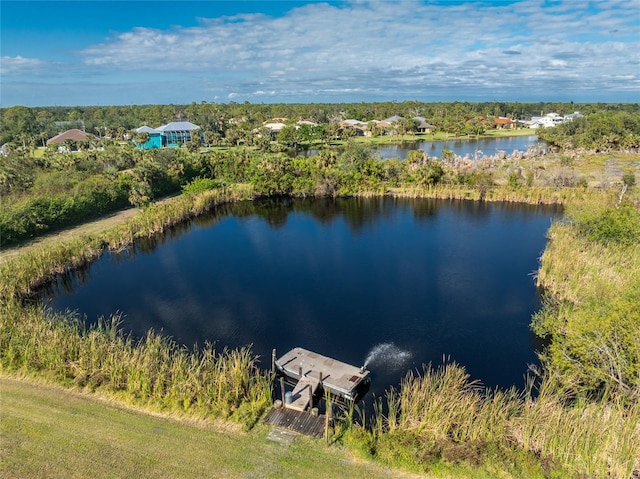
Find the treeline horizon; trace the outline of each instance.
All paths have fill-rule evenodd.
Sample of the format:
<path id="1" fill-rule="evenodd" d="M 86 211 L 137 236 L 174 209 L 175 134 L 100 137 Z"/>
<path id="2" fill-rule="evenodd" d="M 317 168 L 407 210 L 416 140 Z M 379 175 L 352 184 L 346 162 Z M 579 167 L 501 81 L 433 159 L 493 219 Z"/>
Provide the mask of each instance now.
<path id="1" fill-rule="evenodd" d="M 399 102 L 311 103 L 211 103 L 204 101 L 187 104 L 164 104 L 93 106 L 47 106 L 29 107 L 17 105 L 0 109 L 0 122 L 3 126 L 0 136 L 0 144 L 12 141 L 19 135 L 50 137 L 60 132 L 60 126 L 55 122 L 67 122 L 64 129 L 78 127 L 90 133 L 105 137 L 110 130 L 122 129 L 129 131 L 145 124 L 154 127 L 174 121 L 185 120 L 197 124 L 205 131 L 222 132 L 229 121 L 245 122 L 254 127 L 265 121 L 276 118 L 286 118 L 293 121 L 302 119 L 324 124 L 347 119 L 355 119 L 361 121 L 380 120 L 396 115 L 407 117 L 421 116 L 442 131 L 448 131 L 452 122 L 466 121 L 481 116 L 487 118 L 507 117 L 513 119 L 521 119 L 552 112 L 566 114 L 578 111 L 584 115 L 605 111 L 640 114 L 640 103 L 511 102 L 490 101 L 486 102 L 429 102 L 409 101 Z"/>

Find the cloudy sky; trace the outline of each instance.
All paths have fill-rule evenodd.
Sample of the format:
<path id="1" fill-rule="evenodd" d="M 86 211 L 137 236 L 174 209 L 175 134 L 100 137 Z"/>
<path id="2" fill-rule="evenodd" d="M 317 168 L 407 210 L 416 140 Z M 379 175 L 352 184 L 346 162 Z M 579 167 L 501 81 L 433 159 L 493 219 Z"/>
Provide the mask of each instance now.
<path id="1" fill-rule="evenodd" d="M 1 0 L 0 106 L 155 104 L 206 102 L 339 102 L 420 100 L 425 101 L 587 101 L 640 102 L 640 0 L 465 0 L 223 1 L 21 1 Z"/>

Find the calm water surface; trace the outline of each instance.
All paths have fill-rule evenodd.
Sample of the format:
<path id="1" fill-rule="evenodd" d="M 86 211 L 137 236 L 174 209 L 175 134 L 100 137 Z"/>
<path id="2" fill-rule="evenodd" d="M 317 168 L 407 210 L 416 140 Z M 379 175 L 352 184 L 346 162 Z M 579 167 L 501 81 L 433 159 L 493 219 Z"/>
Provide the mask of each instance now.
<path id="1" fill-rule="evenodd" d="M 393 145 L 381 145 L 373 148 L 374 156 L 380 159 L 396 158 L 404 160 L 410 151 L 419 150 L 425 151 L 429 156 L 441 158 L 443 149 L 453 151 L 455 155 L 462 157 L 468 156 L 469 159 L 476 159 L 496 155 L 500 150 L 509 155 L 515 152 L 525 152 L 532 146 L 542 151 L 546 151 L 546 143 L 538 139 L 536 135 L 529 136 L 486 138 L 462 140 L 416 142 Z M 298 154 L 306 156 L 316 155 L 318 150 L 299 151 Z"/>
<path id="2" fill-rule="evenodd" d="M 499 151 L 503 151 L 508 155 L 517 152 L 526 152 L 532 145 L 544 151 L 545 147 L 545 143 L 539 140 L 537 136 L 528 136 L 474 139 L 464 140 L 421 142 L 399 145 L 389 145 L 377 148 L 375 151 L 379 158 L 384 159 L 395 158 L 406 159 L 408 152 L 414 150 L 420 150 L 424 151 L 431 157 L 436 157 L 441 158 L 443 149 L 449 150 L 454 152 L 458 156 L 463 157 L 467 156 L 471 159 L 478 159 L 483 157 L 496 155 Z"/>
<path id="3" fill-rule="evenodd" d="M 373 347 L 381 343 L 394 343 L 395 351 L 370 363 L 375 394 L 398 382 L 407 370 L 448 357 L 465 366 L 472 377 L 489 386 L 521 386 L 529 363 L 536 362 L 536 341 L 528 327 L 531 315 L 540 306 L 532 275 L 545 244 L 545 233 L 557 211 L 549 207 L 473 202 L 380 198 L 324 200 L 272 200 L 232 205 L 175 230 L 156 241 L 137 244 L 133 251 L 106 255 L 85 270 L 59 279 L 42 298 L 55 310 L 76 309 L 90 322 L 119 310 L 124 316 L 123 328 L 140 337 L 149 328 L 162 331 L 188 346 L 214 340 L 220 347 L 253 344 L 253 351 L 263 358 L 263 367 L 269 367 L 272 347 L 281 352 L 299 346 L 360 366 Z"/>

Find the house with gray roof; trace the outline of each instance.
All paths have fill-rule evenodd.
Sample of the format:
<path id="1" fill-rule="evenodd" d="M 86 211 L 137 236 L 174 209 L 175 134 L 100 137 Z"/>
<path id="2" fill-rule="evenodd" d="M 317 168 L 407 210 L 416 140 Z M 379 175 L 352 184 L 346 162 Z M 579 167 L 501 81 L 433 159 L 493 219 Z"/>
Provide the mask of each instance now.
<path id="1" fill-rule="evenodd" d="M 161 148 L 163 145 L 162 133 L 158 130 L 145 125 L 136 129 L 136 134 L 142 133 L 146 133 L 149 135 L 149 139 L 143 143 L 139 143 L 135 137 L 134 141 L 136 144 L 136 148 L 141 149 L 148 149 Z"/>
<path id="2" fill-rule="evenodd" d="M 140 127 L 136 129 L 136 133 L 148 133 L 150 137 L 148 141 L 139 145 L 136 143 L 136 148 L 145 149 L 167 147 L 177 147 L 190 141 L 195 132 L 201 129 L 199 126 L 187 121 L 179 121 L 166 124 L 154 129 L 146 125 Z"/>
<path id="3" fill-rule="evenodd" d="M 398 122 L 404 118 L 398 115 L 393 115 L 393 116 L 383 120 L 380 122 L 382 123 L 390 125 L 392 125 Z"/>
<path id="4" fill-rule="evenodd" d="M 416 127 L 418 132 L 425 133 L 432 133 L 434 126 L 427 122 L 425 118 L 420 116 L 415 116 L 417 117 L 413 117 L 413 118 L 417 123 Z"/>
<path id="5" fill-rule="evenodd" d="M 185 143 L 191 141 L 192 135 L 196 130 L 200 130 L 199 126 L 187 121 L 176 121 L 159 127 L 155 130 L 159 130 L 163 138 L 163 146 L 171 147 L 175 147 Z"/>

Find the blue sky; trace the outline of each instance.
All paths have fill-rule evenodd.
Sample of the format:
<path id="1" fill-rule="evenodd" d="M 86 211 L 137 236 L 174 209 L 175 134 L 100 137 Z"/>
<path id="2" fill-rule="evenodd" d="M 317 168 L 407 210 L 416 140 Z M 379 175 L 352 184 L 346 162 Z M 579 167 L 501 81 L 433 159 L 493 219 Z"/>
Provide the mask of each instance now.
<path id="1" fill-rule="evenodd" d="M 431 101 L 511 101 L 640 102 L 640 0 L 453 0 L 235 1 L 0 1 L 0 106 L 163 104 L 172 103 L 248 101 L 254 103 L 290 102 Z"/>

